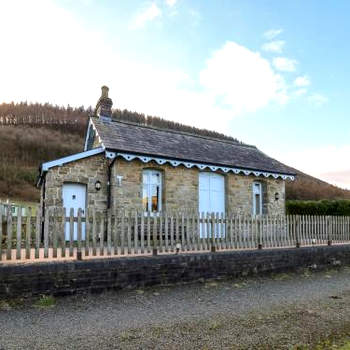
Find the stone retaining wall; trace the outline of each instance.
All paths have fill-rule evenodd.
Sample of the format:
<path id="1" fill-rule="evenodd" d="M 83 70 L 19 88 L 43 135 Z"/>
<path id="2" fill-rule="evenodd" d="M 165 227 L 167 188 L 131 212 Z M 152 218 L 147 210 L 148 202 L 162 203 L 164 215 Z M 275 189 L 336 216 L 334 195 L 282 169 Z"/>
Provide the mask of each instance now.
<path id="1" fill-rule="evenodd" d="M 248 251 L 221 252 L 213 253 L 170 255 L 127 258 L 100 259 L 85 261 L 54 262 L 19 265 L 0 265 L 0 298 L 10 298 L 22 296 L 32 296 L 42 294 L 52 294 L 57 296 L 68 295 L 85 292 L 100 292 L 108 290 L 130 289 L 158 285 L 165 285 L 179 283 L 187 283 L 210 279 L 229 278 L 234 278 L 243 276 L 292 271 L 302 268 L 311 267 L 320 269 L 336 265 L 345 265 L 350 264 L 350 245 L 325 247 L 313 247 Z"/>

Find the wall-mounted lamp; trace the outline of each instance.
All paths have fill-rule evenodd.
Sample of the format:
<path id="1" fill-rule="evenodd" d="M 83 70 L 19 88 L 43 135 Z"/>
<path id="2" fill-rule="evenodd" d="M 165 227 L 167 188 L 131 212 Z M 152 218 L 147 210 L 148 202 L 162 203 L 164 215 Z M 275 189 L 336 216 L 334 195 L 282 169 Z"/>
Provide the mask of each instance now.
<path id="1" fill-rule="evenodd" d="M 275 201 L 278 201 L 279 199 L 279 194 L 277 191 L 275 194 Z"/>
<path id="2" fill-rule="evenodd" d="M 98 192 L 101 188 L 101 183 L 99 180 L 95 182 L 95 188 Z"/>

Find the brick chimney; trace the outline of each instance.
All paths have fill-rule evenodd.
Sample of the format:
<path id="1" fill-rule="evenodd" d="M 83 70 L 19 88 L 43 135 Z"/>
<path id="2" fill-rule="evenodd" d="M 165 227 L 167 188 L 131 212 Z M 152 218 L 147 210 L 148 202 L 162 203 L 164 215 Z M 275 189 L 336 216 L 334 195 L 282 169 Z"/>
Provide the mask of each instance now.
<path id="1" fill-rule="evenodd" d="M 112 117 L 112 107 L 113 103 L 111 98 L 108 97 L 109 88 L 106 86 L 102 86 L 101 90 L 102 90 L 101 96 L 98 101 L 96 106 L 95 113 L 95 114 L 100 120 L 105 121 L 111 121 Z"/>

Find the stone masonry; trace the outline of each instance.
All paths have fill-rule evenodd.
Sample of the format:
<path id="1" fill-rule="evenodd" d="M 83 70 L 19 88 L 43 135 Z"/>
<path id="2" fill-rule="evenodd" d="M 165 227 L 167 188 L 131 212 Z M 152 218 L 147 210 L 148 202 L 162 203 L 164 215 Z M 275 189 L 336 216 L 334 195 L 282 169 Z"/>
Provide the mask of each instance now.
<path id="1" fill-rule="evenodd" d="M 163 210 L 169 211 L 178 210 L 191 210 L 198 211 L 199 181 L 199 169 L 195 168 L 188 169 L 182 166 L 174 167 L 168 164 L 162 165 L 152 162 L 146 164 L 138 160 L 128 161 L 118 158 L 113 165 L 111 183 L 111 204 L 113 209 L 142 210 L 142 170 L 147 169 L 155 169 L 161 171 L 163 184 L 162 188 Z M 47 207 L 55 206 L 60 208 L 63 204 L 62 197 L 62 184 L 71 182 L 87 184 L 87 199 L 88 207 L 93 207 L 99 210 L 106 210 L 107 203 L 108 160 L 102 155 L 98 155 L 50 169 L 46 176 L 46 197 L 45 202 Z M 266 214 L 275 215 L 285 213 L 285 182 L 279 179 L 261 178 L 249 176 L 230 174 L 222 174 L 225 178 L 226 204 L 226 211 L 234 214 L 249 215 L 252 211 L 252 187 L 254 181 L 260 181 L 265 189 L 263 199 Z M 95 184 L 98 179 L 102 186 L 100 191 L 95 190 Z M 122 181 L 119 187 L 116 176 L 122 176 Z M 279 193 L 279 200 L 275 201 L 275 193 Z"/>
<path id="2" fill-rule="evenodd" d="M 260 276 L 271 273 L 277 273 L 293 271 L 303 271 L 306 267 L 321 270 L 336 266 L 350 264 L 350 245 L 339 245 L 337 246 L 326 246 L 297 248 L 223 252 L 190 254 L 168 255 L 98 259 L 81 261 L 49 262 L 34 264 L 1 264 L 0 269 L 0 298 L 28 297 L 42 294 L 58 296 L 71 295 L 87 292 L 95 293 L 107 290 L 115 290 L 141 288 L 162 285 L 189 283 L 214 279 L 233 278 L 252 276 Z"/>
<path id="3" fill-rule="evenodd" d="M 145 164 L 138 160 L 129 162 L 119 158 L 114 164 L 113 173 L 112 189 L 113 197 L 113 204 L 115 208 L 128 210 L 133 209 L 142 209 L 142 171 L 145 169 L 154 169 L 162 172 L 163 190 L 162 196 L 163 200 L 163 210 L 169 211 L 176 210 L 197 210 L 198 206 L 198 172 L 194 169 L 188 169 L 182 166 L 174 167 L 168 164 L 159 166 L 156 162 L 152 162 Z M 122 185 L 119 187 L 116 182 L 116 175 L 123 176 Z"/>
<path id="4" fill-rule="evenodd" d="M 155 162 L 151 162 L 146 164 L 138 160 L 129 162 L 119 158 L 114 164 L 113 171 L 112 188 L 113 206 L 117 209 L 142 209 L 142 171 L 145 169 L 153 169 L 161 171 L 163 176 L 163 209 L 167 211 L 178 210 L 191 210 L 198 211 L 198 203 L 199 169 L 195 168 L 188 169 L 182 166 L 174 167 L 170 165 L 159 165 Z M 264 205 L 266 208 L 266 214 L 273 215 L 281 215 L 285 213 L 285 181 L 278 179 L 262 178 L 258 178 L 251 176 L 235 175 L 230 173 L 222 175 L 225 177 L 226 205 L 226 211 L 243 215 L 248 215 L 252 213 L 252 190 L 253 182 L 257 181 L 261 182 L 266 190 L 264 196 Z M 123 177 L 121 186 L 117 186 L 116 175 Z M 279 200 L 275 201 L 275 193 L 279 193 Z"/>
<path id="5" fill-rule="evenodd" d="M 46 181 L 45 185 L 46 191 L 45 202 L 46 208 L 55 206 L 60 208 L 63 204 L 62 193 L 62 187 L 64 183 L 76 183 L 85 184 L 87 187 L 87 203 L 88 207 L 93 207 L 99 210 L 105 210 L 107 207 L 107 188 L 108 166 L 107 159 L 102 155 L 97 155 L 80 160 L 50 169 L 46 175 Z M 95 188 L 96 181 L 101 181 L 101 188 L 98 192 Z"/>

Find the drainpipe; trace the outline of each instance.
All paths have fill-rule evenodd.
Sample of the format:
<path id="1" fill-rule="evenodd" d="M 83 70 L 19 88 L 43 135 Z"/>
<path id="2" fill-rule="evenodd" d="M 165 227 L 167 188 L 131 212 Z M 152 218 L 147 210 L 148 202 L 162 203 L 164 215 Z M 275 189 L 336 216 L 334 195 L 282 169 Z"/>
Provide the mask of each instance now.
<path id="1" fill-rule="evenodd" d="M 46 197 L 46 174 L 43 175 L 43 180 L 42 184 L 43 188 L 42 207 L 42 211 L 41 228 L 41 240 L 43 243 L 44 237 L 44 222 L 46 206 L 45 207 Z"/>
<path id="2" fill-rule="evenodd" d="M 107 191 L 107 209 L 110 209 L 111 205 L 111 178 L 112 168 L 117 158 L 116 156 L 110 163 L 108 166 L 108 174 Z"/>

